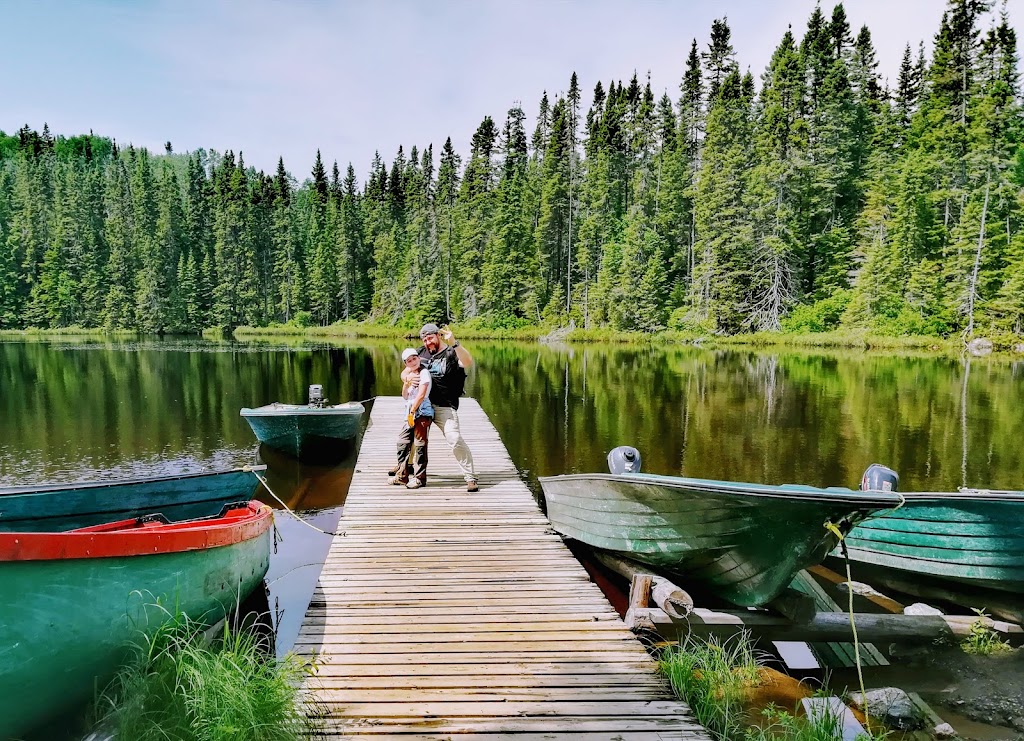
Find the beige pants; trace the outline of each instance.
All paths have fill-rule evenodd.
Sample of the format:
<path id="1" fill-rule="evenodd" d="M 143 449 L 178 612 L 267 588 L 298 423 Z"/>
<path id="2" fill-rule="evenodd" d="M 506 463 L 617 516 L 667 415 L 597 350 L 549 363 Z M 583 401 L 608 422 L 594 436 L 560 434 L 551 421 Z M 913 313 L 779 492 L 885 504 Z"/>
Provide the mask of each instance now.
<path id="1" fill-rule="evenodd" d="M 476 479 L 472 454 L 461 434 L 457 411 L 449 407 L 441 407 L 435 406 L 433 422 L 442 430 L 445 439 L 451 448 L 455 458 L 458 463 L 467 482 Z"/>

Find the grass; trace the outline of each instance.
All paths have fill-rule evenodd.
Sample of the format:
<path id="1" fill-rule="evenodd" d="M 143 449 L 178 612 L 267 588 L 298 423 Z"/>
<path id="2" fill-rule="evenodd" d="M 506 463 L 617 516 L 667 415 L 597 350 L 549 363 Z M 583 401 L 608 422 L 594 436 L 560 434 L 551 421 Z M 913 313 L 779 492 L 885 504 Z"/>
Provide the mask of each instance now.
<path id="1" fill-rule="evenodd" d="M 98 696 L 93 713 L 98 726 L 120 738 L 147 741 L 177 739 L 194 741 L 290 741 L 305 738 L 309 728 L 300 704 L 299 685 L 310 669 L 292 654 L 281 659 L 268 656 L 261 639 L 246 631 L 232 631 L 227 628 L 210 643 L 202 627 L 181 615 L 145 641 L 132 663 L 122 669 L 110 685 Z"/>
<path id="2" fill-rule="evenodd" d="M 843 720 L 840 713 L 827 706 L 817 706 L 808 717 L 801 717 L 771 705 L 763 711 L 763 724 L 746 729 L 743 741 L 842 741 Z M 858 734 L 858 741 L 884 741 L 889 735 L 888 731 Z"/>
<path id="3" fill-rule="evenodd" d="M 135 337 L 138 333 L 133 330 L 122 330 L 102 328 L 86 328 L 74 326 L 47 329 L 39 328 L 32 328 L 16 330 L 12 329 L 0 329 L 0 337 L 11 337 L 16 338 L 58 336 L 121 337 Z"/>
<path id="4" fill-rule="evenodd" d="M 722 643 L 713 637 L 705 640 L 689 637 L 676 647 L 670 648 L 661 656 L 660 669 L 667 676 L 675 694 L 689 705 L 698 722 L 706 728 L 714 738 L 723 741 L 841 741 L 843 724 L 841 714 L 827 707 L 819 707 L 806 716 L 770 705 L 762 711 L 761 717 L 751 717 L 746 708 L 761 680 L 761 666 L 748 634 L 744 633 Z M 888 736 L 888 731 L 876 731 L 859 736 L 863 741 L 881 741 Z"/>
<path id="5" fill-rule="evenodd" d="M 699 722 L 718 739 L 743 739 L 744 715 L 743 702 L 746 691 L 757 683 L 759 665 L 748 636 L 741 634 L 722 643 L 713 637 L 705 641 L 689 637 L 677 647 L 668 649 L 661 659 L 660 668 L 668 678 L 675 694 L 687 702 Z"/>
<path id="6" fill-rule="evenodd" d="M 979 616 L 970 624 L 970 634 L 960 642 L 960 646 L 965 653 L 980 656 L 988 656 L 1008 653 L 1013 650 L 1009 643 L 1002 640 L 995 631 L 986 625 L 986 620 L 988 616 L 983 609 L 971 608 Z"/>

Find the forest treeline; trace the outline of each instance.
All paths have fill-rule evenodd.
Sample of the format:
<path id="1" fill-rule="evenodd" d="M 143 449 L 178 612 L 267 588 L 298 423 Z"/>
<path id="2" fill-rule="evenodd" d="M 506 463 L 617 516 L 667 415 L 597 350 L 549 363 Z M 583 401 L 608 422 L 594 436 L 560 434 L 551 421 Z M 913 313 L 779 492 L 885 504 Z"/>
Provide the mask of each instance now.
<path id="1" fill-rule="evenodd" d="M 91 134 L 66 138 L 26 127 L 9 136 L 0 132 L 0 328 L 84 326 L 177 332 L 283 322 L 326 325 L 344 319 L 413 326 L 429 319 L 496 327 L 556 324 L 651 332 L 666 328 L 731 333 L 761 330 L 819 331 L 850 326 L 882 334 L 1022 333 L 1024 324 L 1024 128 L 1015 34 L 1004 7 L 985 0 L 949 0 L 929 58 L 923 45 L 906 47 L 895 83 L 881 81 L 869 28 L 853 33 L 842 5 L 813 11 L 801 35 L 787 30 L 758 82 L 740 67 L 726 19 L 714 21 L 708 42 L 691 44 L 678 96 L 654 95 L 649 81 L 596 83 L 587 109 L 574 72 L 564 93 L 543 97 L 531 127 L 518 103 L 500 120 L 484 117 L 463 156 L 452 145 L 400 148 L 389 164 L 378 155 L 361 183 L 353 166 L 328 168 L 318 152 L 310 177 L 298 184 L 280 160 L 273 175 L 246 166 L 241 152 L 153 153 Z"/>

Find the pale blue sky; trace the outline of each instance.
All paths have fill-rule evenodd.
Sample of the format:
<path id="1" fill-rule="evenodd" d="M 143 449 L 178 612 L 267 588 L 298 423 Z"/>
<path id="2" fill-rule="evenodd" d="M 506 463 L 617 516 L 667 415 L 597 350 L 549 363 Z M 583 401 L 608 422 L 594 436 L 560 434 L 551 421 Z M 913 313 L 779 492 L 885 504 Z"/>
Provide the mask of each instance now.
<path id="1" fill-rule="evenodd" d="M 759 76 L 789 23 L 800 36 L 816 0 L 649 0 L 573 2 L 566 0 L 331 2 L 324 0 L 153 0 L 98 0 L 91 2 L 0 0 L 4 28 L 0 48 L 0 129 L 11 133 L 25 123 L 65 134 L 93 131 L 160 151 L 168 139 L 178 152 L 201 147 L 242 150 L 247 163 L 271 171 L 279 155 L 300 180 L 307 176 L 318 147 L 329 165 L 336 158 L 343 169 L 350 160 L 362 180 L 376 149 L 389 161 L 399 146 L 435 144 L 435 152 L 449 134 L 461 155 L 467 153 L 469 137 L 485 114 L 501 121 L 514 101 L 523 103 L 531 130 L 541 92 L 564 92 L 572 70 L 578 73 L 587 107 L 595 81 L 650 75 L 656 96 L 666 89 L 674 101 L 692 37 L 705 46 L 712 19 L 727 15 L 741 66 Z M 905 42 L 931 44 L 946 0 L 849 0 L 844 4 L 854 32 L 866 22 L 874 36 L 882 75 L 894 80 Z M 1010 2 L 1011 22 L 1024 36 L 1024 9 Z M 834 2 L 822 2 L 823 11 L 829 16 Z"/>

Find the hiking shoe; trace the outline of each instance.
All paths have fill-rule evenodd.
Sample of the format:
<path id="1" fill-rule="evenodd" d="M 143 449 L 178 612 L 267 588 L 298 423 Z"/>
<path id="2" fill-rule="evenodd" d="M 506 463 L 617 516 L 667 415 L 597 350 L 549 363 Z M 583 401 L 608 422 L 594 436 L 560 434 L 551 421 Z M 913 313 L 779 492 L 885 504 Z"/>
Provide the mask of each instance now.
<path id="1" fill-rule="evenodd" d="M 417 478 L 413 478 L 406 484 L 406 488 L 411 489 L 417 489 L 423 487 L 424 483 Z"/>
<path id="2" fill-rule="evenodd" d="M 479 491 L 477 482 L 474 478 L 466 482 L 466 486 L 467 492 L 475 492 Z"/>

